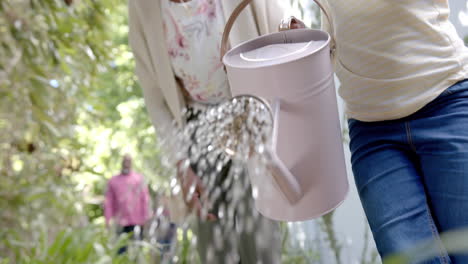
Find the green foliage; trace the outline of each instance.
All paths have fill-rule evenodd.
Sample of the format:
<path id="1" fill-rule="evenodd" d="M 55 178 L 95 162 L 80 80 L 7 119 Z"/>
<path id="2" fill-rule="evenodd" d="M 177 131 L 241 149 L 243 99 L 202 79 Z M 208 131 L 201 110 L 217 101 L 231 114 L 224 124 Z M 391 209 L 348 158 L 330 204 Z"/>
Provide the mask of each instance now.
<path id="1" fill-rule="evenodd" d="M 287 250 L 283 251 L 282 260 L 282 264 L 305 264 L 318 262 L 319 264 L 320 259 L 320 255 L 319 253 L 312 250 L 307 250 L 297 249 L 299 248 L 293 249 L 292 248 Z"/>
<path id="2" fill-rule="evenodd" d="M 83 147 L 74 140 L 74 127 L 80 104 L 98 73 L 99 63 L 108 59 L 107 48 L 109 42 L 104 30 L 105 25 L 104 14 L 105 6 L 113 7 L 113 0 L 98 1 L 81 1 L 75 6 L 67 6 L 63 1 L 13 0 L 0 1 L 0 127 L 2 131 L 0 138 L 0 174 L 2 178 L 0 185 L 0 221 L 3 226 L 0 239 L 7 242 L 13 240 L 33 242 L 38 241 L 40 236 L 35 230 L 45 223 L 50 226 L 78 224 L 82 220 L 78 216 L 81 208 L 77 193 L 70 176 L 79 171 L 82 164 L 77 150 Z M 0 251 L 4 252 L 3 247 L 6 243 L 0 243 Z"/>
<path id="3" fill-rule="evenodd" d="M 147 175 L 151 183 L 157 181 L 158 164 L 155 136 L 144 107 L 143 100 L 133 72 L 133 61 L 127 42 L 127 20 L 126 0 L 82 0 L 78 1 L 50 0 L 2 0 L 0 4 L 0 131 L 0 209 L 0 224 L 0 253 L 14 263 L 24 261 L 24 257 L 30 256 L 28 263 L 45 252 L 48 246 L 58 246 L 61 237 L 77 232 L 87 241 L 99 240 L 104 235 L 95 230 L 99 227 L 104 230 L 103 226 L 91 226 L 92 231 L 79 231 L 81 226 L 89 225 L 89 216 L 102 224 L 102 196 L 107 178 L 118 171 L 122 152 L 127 151 L 135 155 L 135 168 Z M 59 251 L 68 255 L 69 248 L 64 245 Z M 43 245 L 34 251 L 30 245 Z M 69 243 L 80 243 L 74 240 Z"/>
<path id="4" fill-rule="evenodd" d="M 333 221 L 334 211 L 330 213 L 329 213 L 321 218 L 321 226 L 325 234 L 326 234 L 329 245 L 335 257 L 335 263 L 339 264 L 342 263 L 341 254 L 342 256 L 342 246 L 338 239 L 337 235 L 333 226 Z"/>
<path id="5" fill-rule="evenodd" d="M 8 241 L 7 247 L 10 247 L 14 253 L 17 263 L 39 264 L 58 263 L 68 263 L 72 264 L 87 263 L 113 263 L 117 264 L 132 263 L 132 258 L 130 254 L 117 255 L 118 249 L 123 246 L 131 243 L 127 236 L 115 237 L 110 235 L 100 227 L 93 226 L 89 226 L 85 228 L 66 229 L 57 233 L 52 239 L 46 232 L 42 232 L 38 243 L 26 243 L 14 244 L 14 241 Z"/>
<path id="6" fill-rule="evenodd" d="M 456 254 L 466 254 L 468 251 L 468 229 L 466 228 L 450 231 L 440 234 L 440 241 L 432 239 L 425 241 L 423 241 L 404 251 L 387 257 L 382 261 L 386 264 L 399 264 L 420 263 L 436 257 L 440 256 L 440 243 L 442 243 L 444 248 L 449 255 Z"/>
<path id="7" fill-rule="evenodd" d="M 282 256 L 281 263 L 286 264 L 304 264 L 313 263 L 320 260 L 320 252 L 315 251 L 312 249 L 304 249 L 300 247 L 294 247 L 290 245 L 290 240 L 292 239 L 290 235 L 289 229 L 286 222 L 280 222 L 280 228 L 282 231 Z"/>

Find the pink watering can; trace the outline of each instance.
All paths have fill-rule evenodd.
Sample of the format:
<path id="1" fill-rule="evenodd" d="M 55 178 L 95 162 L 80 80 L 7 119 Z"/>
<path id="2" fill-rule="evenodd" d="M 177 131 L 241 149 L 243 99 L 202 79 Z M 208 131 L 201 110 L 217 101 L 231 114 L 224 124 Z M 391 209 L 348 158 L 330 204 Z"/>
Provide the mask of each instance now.
<path id="1" fill-rule="evenodd" d="M 221 51 L 232 93 L 235 98 L 250 97 L 265 105 L 271 115 L 273 126 L 270 146 L 266 152 L 269 157 L 269 163 L 265 172 L 256 172 L 258 164 L 253 157 L 249 165 L 249 172 L 258 211 L 268 218 L 285 221 L 303 221 L 321 216 L 335 209 L 344 201 L 349 189 L 347 177 L 331 59 L 331 49 L 332 37 L 324 31 L 308 29 L 287 30 L 259 37 L 236 46 L 226 53 L 229 34 L 234 22 L 239 14 L 252 0 L 244 0 L 236 9 L 228 21 L 225 29 Z M 316 3 L 322 8 L 330 22 L 330 18 L 321 4 Z"/>

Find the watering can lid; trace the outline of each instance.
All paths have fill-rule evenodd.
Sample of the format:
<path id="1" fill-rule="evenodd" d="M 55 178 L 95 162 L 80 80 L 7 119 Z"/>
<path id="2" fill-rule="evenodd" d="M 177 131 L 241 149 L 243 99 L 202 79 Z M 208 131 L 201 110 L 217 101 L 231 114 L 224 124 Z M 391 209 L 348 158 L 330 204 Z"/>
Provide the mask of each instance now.
<path id="1" fill-rule="evenodd" d="M 256 38 L 252 40 L 242 43 L 227 52 L 223 59 L 223 63 L 228 67 L 241 68 L 255 68 L 271 66 L 291 62 L 305 57 L 315 53 L 326 47 L 330 42 L 330 36 L 325 32 L 319 30 L 307 29 L 297 29 L 295 30 L 285 31 L 274 33 Z"/>

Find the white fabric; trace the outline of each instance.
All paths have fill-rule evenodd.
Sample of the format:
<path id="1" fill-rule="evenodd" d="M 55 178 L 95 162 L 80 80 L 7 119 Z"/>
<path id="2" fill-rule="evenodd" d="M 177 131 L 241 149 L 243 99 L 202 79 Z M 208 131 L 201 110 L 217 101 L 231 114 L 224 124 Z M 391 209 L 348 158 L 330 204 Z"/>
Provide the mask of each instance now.
<path id="1" fill-rule="evenodd" d="M 450 10 L 447 0 L 328 0 L 328 4 L 333 20 L 337 43 L 336 64 L 336 72 L 341 84 L 339 93 L 346 103 L 347 113 L 349 117 L 364 121 L 376 121 L 396 119 L 412 114 L 434 99 L 447 88 L 457 82 L 466 78 L 468 71 L 468 51 L 452 24 L 448 19 Z"/>
<path id="2" fill-rule="evenodd" d="M 185 3 L 175 3 L 168 0 L 162 0 L 162 12 L 165 37 L 172 66 L 174 72 L 177 77 L 182 80 L 184 88 L 188 93 L 193 101 L 208 104 L 214 104 L 226 99 L 229 97 L 229 89 L 226 75 L 223 69 L 223 65 L 220 59 L 220 45 L 225 22 L 220 0 L 195 0 Z"/>

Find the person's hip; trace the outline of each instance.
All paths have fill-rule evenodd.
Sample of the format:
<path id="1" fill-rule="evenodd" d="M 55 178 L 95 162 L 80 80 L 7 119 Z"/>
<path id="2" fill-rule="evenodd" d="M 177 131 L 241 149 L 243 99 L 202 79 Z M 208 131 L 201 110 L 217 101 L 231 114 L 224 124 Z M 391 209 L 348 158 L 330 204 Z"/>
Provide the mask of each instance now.
<path id="1" fill-rule="evenodd" d="M 400 119 L 380 121 L 370 122 L 366 122 L 355 119 L 348 119 L 348 125 L 351 139 L 363 132 L 362 129 L 371 131 L 374 136 L 376 131 L 389 132 L 389 127 L 391 132 L 392 131 L 408 122 L 419 120 L 428 120 L 439 115 L 443 115 L 463 112 L 466 110 L 459 104 L 468 102 L 468 78 L 449 87 L 435 99 L 416 112 L 406 117 Z"/>

